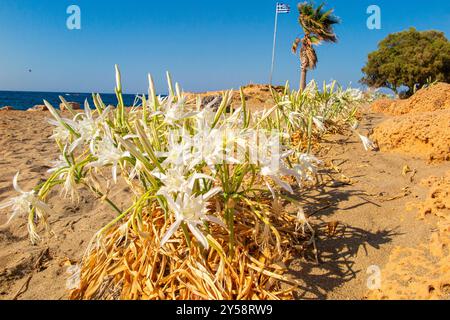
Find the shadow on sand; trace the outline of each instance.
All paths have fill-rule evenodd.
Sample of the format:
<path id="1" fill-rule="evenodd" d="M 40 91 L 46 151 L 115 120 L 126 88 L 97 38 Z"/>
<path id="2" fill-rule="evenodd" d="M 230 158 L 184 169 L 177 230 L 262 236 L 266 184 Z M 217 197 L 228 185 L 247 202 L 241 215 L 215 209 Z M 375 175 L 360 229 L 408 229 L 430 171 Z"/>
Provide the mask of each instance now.
<path id="1" fill-rule="evenodd" d="M 323 220 L 338 210 L 343 211 L 351 210 L 363 206 L 379 206 L 378 204 L 368 199 L 366 194 L 360 190 L 324 189 L 312 189 L 303 191 L 299 198 L 307 215 L 312 216 L 320 222 L 312 225 L 316 231 L 316 242 L 319 260 L 317 265 L 313 253 L 308 251 L 303 257 L 294 260 L 289 265 L 291 275 L 302 283 L 297 292 L 296 299 L 327 299 L 327 293 L 332 291 L 348 281 L 355 279 L 362 270 L 354 270 L 356 256 L 362 248 L 367 256 L 369 247 L 377 249 L 384 244 L 391 242 L 393 238 L 400 235 L 397 229 L 372 232 L 343 224 L 338 224 L 335 230 L 330 231 L 330 225 Z M 340 202 L 350 199 L 360 199 L 356 203 L 344 208 L 338 206 Z"/>

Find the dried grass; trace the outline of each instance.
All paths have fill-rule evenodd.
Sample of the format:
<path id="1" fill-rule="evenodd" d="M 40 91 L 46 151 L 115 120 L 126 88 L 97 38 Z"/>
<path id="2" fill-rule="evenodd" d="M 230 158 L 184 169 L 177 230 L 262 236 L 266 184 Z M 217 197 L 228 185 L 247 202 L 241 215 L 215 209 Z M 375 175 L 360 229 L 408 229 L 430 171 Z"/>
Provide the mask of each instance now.
<path id="1" fill-rule="evenodd" d="M 286 262 L 292 259 L 312 243 L 313 235 L 300 228 L 296 217 L 283 212 L 280 203 L 268 201 L 249 201 L 236 206 L 235 237 L 234 253 L 231 255 L 228 247 L 229 235 L 218 227 L 211 226 L 215 239 L 209 236 L 211 248 L 207 253 L 198 245 L 188 245 L 181 232 L 178 237 L 161 248 L 160 239 L 166 230 L 164 213 L 156 208 L 144 215 L 140 220 L 139 231 L 117 225 L 110 229 L 95 248 L 90 251 L 82 263 L 80 287 L 70 293 L 70 299 L 121 299 L 208 300 L 293 299 L 297 281 L 288 278 Z"/>

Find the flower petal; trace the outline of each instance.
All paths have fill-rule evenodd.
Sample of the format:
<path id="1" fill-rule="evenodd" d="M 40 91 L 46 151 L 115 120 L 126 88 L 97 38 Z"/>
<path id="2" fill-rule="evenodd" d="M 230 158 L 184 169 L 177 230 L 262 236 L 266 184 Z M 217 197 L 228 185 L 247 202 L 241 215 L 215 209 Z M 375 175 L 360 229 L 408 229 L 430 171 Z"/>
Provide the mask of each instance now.
<path id="1" fill-rule="evenodd" d="M 282 188 L 289 192 L 289 193 L 293 194 L 294 192 L 290 185 L 287 182 L 283 181 L 278 177 L 274 175 L 269 176 Z"/>
<path id="2" fill-rule="evenodd" d="M 4 209 L 13 205 L 13 201 L 12 200 L 8 200 L 0 204 L 0 210 Z"/>
<path id="3" fill-rule="evenodd" d="M 167 201 L 172 210 L 173 211 L 177 214 L 181 214 L 181 209 L 179 205 L 180 204 L 175 203 L 174 199 L 169 194 L 165 193 L 163 193 L 163 194 Z M 184 195 L 179 195 L 179 197 L 182 197 Z"/>
<path id="4" fill-rule="evenodd" d="M 170 227 L 165 234 L 161 240 L 160 246 L 162 247 L 172 236 L 177 230 L 179 227 L 182 221 L 183 220 L 176 220 Z"/>
<path id="5" fill-rule="evenodd" d="M 222 191 L 223 190 L 219 187 L 215 187 L 217 188 L 214 188 L 210 190 L 205 194 L 203 196 L 203 200 L 206 201 L 218 193 Z"/>
<path id="6" fill-rule="evenodd" d="M 225 228 L 227 228 L 226 224 L 221 220 L 217 217 L 212 215 L 207 215 L 205 216 L 205 220 L 206 220 L 219 225 Z"/>
<path id="7" fill-rule="evenodd" d="M 151 173 L 151 174 L 160 180 L 163 180 L 167 178 L 168 177 L 164 174 L 158 171 L 154 171 L 152 172 Z"/>
<path id="8" fill-rule="evenodd" d="M 69 152 L 70 153 L 71 153 L 82 143 L 83 139 L 82 137 L 81 137 L 77 139 L 70 145 Z"/>
<path id="9" fill-rule="evenodd" d="M 114 163 L 112 167 L 112 175 L 114 183 L 118 184 L 117 183 L 117 163 Z"/>
<path id="10" fill-rule="evenodd" d="M 273 198 L 275 199 L 276 197 L 275 192 L 274 190 L 268 182 L 269 181 L 265 180 L 266 185 L 271 193 Z"/>
<path id="11" fill-rule="evenodd" d="M 194 224 L 190 223 L 188 223 L 188 226 L 190 230 L 194 236 L 201 244 L 206 250 L 207 248 L 208 250 L 209 246 L 207 239 L 204 235 Z"/>
<path id="12" fill-rule="evenodd" d="M 21 171 L 17 172 L 13 179 L 13 186 L 16 191 L 20 193 L 24 193 L 24 192 L 20 187 L 18 184 L 18 179 L 20 172 Z"/>

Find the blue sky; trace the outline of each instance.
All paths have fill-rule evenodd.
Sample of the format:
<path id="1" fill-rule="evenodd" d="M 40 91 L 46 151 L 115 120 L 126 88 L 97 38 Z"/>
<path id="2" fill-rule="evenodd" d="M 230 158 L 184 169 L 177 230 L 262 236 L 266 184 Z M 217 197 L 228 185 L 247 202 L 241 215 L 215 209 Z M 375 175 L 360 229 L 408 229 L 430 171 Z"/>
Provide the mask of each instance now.
<path id="1" fill-rule="evenodd" d="M 125 92 L 142 94 L 147 89 L 146 75 L 149 71 L 154 76 L 159 92 L 165 92 L 164 71 L 169 70 L 186 91 L 197 91 L 230 88 L 236 88 L 247 83 L 267 83 L 270 69 L 274 19 L 275 0 L 237 0 L 155 1 L 130 0 L 126 1 L 102 0 L 0 0 L 0 90 L 95 92 L 111 92 L 114 87 L 114 63 L 121 65 Z M 420 30 L 431 29 L 443 30 L 450 38 L 450 0 L 398 0 L 327 0 L 327 7 L 333 7 L 343 23 L 336 28 L 340 43 L 333 45 L 324 45 L 318 48 L 319 64 L 317 69 L 308 75 L 320 81 L 335 79 L 345 85 L 351 82 L 356 86 L 367 56 L 388 33 L 400 31 L 413 26 Z M 292 41 L 301 31 L 297 23 L 297 1 L 284 1 L 291 5 L 292 13 L 279 16 L 277 53 L 274 83 L 283 83 L 288 79 L 293 85 L 298 86 L 299 70 L 298 58 L 290 52 Z M 372 4 L 380 5 L 382 12 L 382 30 L 369 30 L 366 26 L 366 8 Z M 81 8 L 82 30 L 67 30 L 66 25 L 66 8 L 74 3 Z"/>

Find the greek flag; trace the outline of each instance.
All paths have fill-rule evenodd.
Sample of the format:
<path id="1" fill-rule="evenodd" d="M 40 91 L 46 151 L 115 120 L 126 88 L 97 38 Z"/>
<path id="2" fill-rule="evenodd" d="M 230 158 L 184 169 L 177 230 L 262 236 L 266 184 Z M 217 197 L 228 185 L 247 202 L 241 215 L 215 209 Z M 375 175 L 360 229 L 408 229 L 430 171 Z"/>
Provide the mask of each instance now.
<path id="1" fill-rule="evenodd" d="M 286 13 L 290 13 L 290 6 L 286 4 L 281 3 L 277 3 L 276 8 L 276 13 L 280 13 L 282 14 Z"/>

